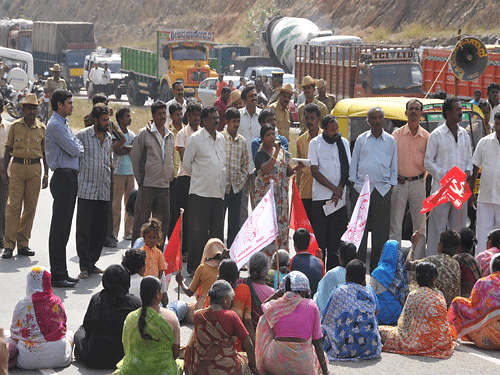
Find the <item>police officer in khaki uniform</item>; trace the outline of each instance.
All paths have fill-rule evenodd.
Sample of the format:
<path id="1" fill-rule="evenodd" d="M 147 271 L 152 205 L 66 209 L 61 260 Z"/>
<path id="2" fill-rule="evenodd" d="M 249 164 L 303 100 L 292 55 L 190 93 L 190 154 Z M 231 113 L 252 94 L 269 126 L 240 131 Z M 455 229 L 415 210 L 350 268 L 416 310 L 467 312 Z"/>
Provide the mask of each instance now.
<path id="1" fill-rule="evenodd" d="M 53 72 L 53 77 L 49 77 L 46 81 L 44 88 L 44 93 L 48 94 L 50 99 L 54 91 L 58 89 L 67 90 L 67 85 L 64 79 L 60 77 L 62 68 L 59 64 L 55 63 L 52 68 L 48 68 Z M 50 119 L 53 113 L 52 107 L 49 105 L 48 119 Z"/>
<path id="2" fill-rule="evenodd" d="M 2 258 L 11 258 L 17 243 L 18 255 L 32 256 L 36 253 L 28 247 L 40 189 L 48 187 L 48 167 L 45 157 L 44 147 L 45 139 L 45 126 L 36 119 L 38 111 L 38 103 L 35 94 L 28 94 L 22 102 L 24 117 L 13 122 L 9 130 L 6 146 L 4 162 L 1 172 L 1 179 L 9 182 L 9 194 L 5 214 L 6 225 L 4 242 L 5 246 Z M 7 174 L 7 169 L 12 156 L 12 164 L 10 170 L 10 180 Z M 43 180 L 41 178 L 41 160 L 43 160 L 44 168 Z M 23 211 L 21 216 L 21 208 Z"/>
<path id="3" fill-rule="evenodd" d="M 273 103 L 277 101 L 278 101 L 280 93 L 279 89 L 283 84 L 283 79 L 284 73 L 279 71 L 272 71 L 271 83 L 272 87 L 271 90 L 271 94 L 269 97 L 268 106 Z"/>

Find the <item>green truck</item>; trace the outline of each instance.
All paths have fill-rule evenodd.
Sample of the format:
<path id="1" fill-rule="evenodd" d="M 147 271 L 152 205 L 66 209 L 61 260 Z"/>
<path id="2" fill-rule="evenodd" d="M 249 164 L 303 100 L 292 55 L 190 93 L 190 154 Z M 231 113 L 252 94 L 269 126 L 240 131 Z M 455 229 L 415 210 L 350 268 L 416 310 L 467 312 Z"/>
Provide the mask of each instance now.
<path id="1" fill-rule="evenodd" d="M 128 100 L 131 105 L 142 106 L 149 96 L 153 100 L 159 99 L 166 101 L 173 99 L 172 84 L 177 81 L 183 82 L 185 89 L 186 96 L 194 96 L 201 82 L 208 77 L 217 77 L 217 73 L 209 67 L 209 50 L 214 44 L 214 35 L 212 31 L 189 30 L 157 30 L 157 51 L 153 52 L 127 47 L 121 47 L 121 71 L 128 74 L 125 83 Z"/>
<path id="2" fill-rule="evenodd" d="M 217 44 L 209 50 L 210 63 L 210 67 L 214 70 L 221 74 L 227 74 L 230 70 L 230 66 L 235 64 L 237 57 L 250 55 L 251 51 L 249 47 L 245 47 L 234 44 Z"/>

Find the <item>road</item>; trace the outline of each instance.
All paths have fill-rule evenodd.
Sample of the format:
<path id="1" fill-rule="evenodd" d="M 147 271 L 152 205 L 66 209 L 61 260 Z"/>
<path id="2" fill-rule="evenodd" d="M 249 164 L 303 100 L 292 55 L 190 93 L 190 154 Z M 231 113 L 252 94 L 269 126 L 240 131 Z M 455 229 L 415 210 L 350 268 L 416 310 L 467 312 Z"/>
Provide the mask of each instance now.
<path id="1" fill-rule="evenodd" d="M 449 374 L 450 372 L 460 374 L 498 374 L 500 370 L 500 351 L 487 351 L 478 349 L 472 345 L 459 343 L 452 357 L 446 360 L 415 356 L 407 356 L 383 353 L 381 359 L 357 362 L 341 362 L 329 365 L 330 373 L 335 374 L 365 374 L 369 375 L 386 374 Z M 15 256 L 10 259 L 0 259 L 0 283 L 3 287 L 0 297 L 0 326 L 8 329 L 11 323 L 12 313 L 17 302 L 25 295 L 26 275 L 30 268 L 34 266 L 49 267 L 48 250 L 48 237 L 51 215 L 52 198 L 48 189 L 41 191 L 33 228 L 30 246 L 37 253 L 33 258 Z M 81 325 L 91 296 L 101 290 L 101 277 L 93 274 L 89 279 L 81 281 L 75 289 L 54 289 L 54 293 L 62 299 L 68 319 L 68 328 L 74 332 Z M 69 367 L 62 369 L 49 369 L 33 371 L 14 369 L 10 374 L 58 374 L 65 375 L 88 374 L 110 374 L 109 370 L 102 371 L 89 369 L 74 360 Z M 103 269 L 112 264 L 119 263 L 123 254 L 129 245 L 129 241 L 120 241 L 118 248 L 104 248 L 97 265 Z M 68 247 L 68 269 L 71 276 L 76 277 L 79 272 L 75 240 L 75 217 Z M 181 345 L 186 345 L 192 330 L 192 325 L 181 324 Z M 169 300 L 177 299 L 177 288 L 174 281 L 169 288 Z M 193 301 L 181 293 L 181 299 Z M 184 276 L 188 273 L 184 270 Z"/>

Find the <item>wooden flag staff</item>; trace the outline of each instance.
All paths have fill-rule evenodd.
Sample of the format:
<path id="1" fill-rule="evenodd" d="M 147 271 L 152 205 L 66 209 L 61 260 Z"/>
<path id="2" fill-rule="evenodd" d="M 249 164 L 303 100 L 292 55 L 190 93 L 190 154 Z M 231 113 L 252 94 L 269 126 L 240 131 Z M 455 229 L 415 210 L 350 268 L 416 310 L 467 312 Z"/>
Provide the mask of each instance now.
<path id="1" fill-rule="evenodd" d="M 183 219 L 184 209 L 182 208 L 180 208 L 180 248 L 179 255 L 180 259 L 179 265 L 180 267 L 178 271 L 179 273 L 183 270 L 181 268 L 182 266 L 182 259 L 183 255 L 182 252 L 182 248 L 183 228 Z M 180 291 L 181 287 L 179 285 L 178 287 L 178 300 L 180 300 Z"/>

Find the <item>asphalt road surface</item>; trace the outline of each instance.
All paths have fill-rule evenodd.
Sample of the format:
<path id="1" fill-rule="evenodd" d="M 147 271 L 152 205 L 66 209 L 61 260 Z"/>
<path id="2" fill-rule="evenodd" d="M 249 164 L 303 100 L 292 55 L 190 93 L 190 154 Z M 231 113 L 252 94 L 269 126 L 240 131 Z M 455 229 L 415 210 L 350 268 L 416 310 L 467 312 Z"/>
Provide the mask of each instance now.
<path id="1" fill-rule="evenodd" d="M 335 374 L 365 374 L 369 375 L 388 374 L 498 374 L 500 370 L 500 352 L 480 350 L 473 345 L 459 343 L 451 359 L 443 360 L 417 356 L 410 356 L 382 353 L 381 359 L 356 362 L 340 362 L 329 365 L 330 373 Z M 48 237 L 51 217 L 52 199 L 49 189 L 41 190 L 30 243 L 30 247 L 37 253 L 32 257 L 20 257 L 16 255 L 10 259 L 0 259 L 0 284 L 2 288 L 0 295 L 0 326 L 6 329 L 10 327 L 13 310 L 18 300 L 25 296 L 26 276 L 30 268 L 37 265 L 49 268 L 48 247 Z M 68 329 L 75 332 L 82 323 L 91 296 L 101 290 L 101 275 L 92 275 L 89 279 L 80 281 L 75 289 L 54 289 L 54 293 L 62 299 L 68 319 Z M 74 361 L 69 367 L 61 369 L 49 369 L 28 371 L 15 369 L 10 374 L 60 374 L 65 375 L 88 374 L 108 374 L 113 371 L 89 369 L 79 362 Z M 118 248 L 104 248 L 97 266 L 103 269 L 112 264 L 119 263 L 123 254 L 129 245 L 129 241 L 120 241 Z M 70 276 L 76 277 L 79 272 L 75 241 L 75 217 L 68 247 L 67 259 Z M 183 324 L 181 328 L 181 345 L 187 345 L 193 326 Z M 177 299 L 177 285 L 173 279 L 168 292 L 170 301 Z M 181 291 L 181 299 L 192 302 L 194 298 L 187 298 Z M 183 274 L 188 275 L 184 268 Z"/>

